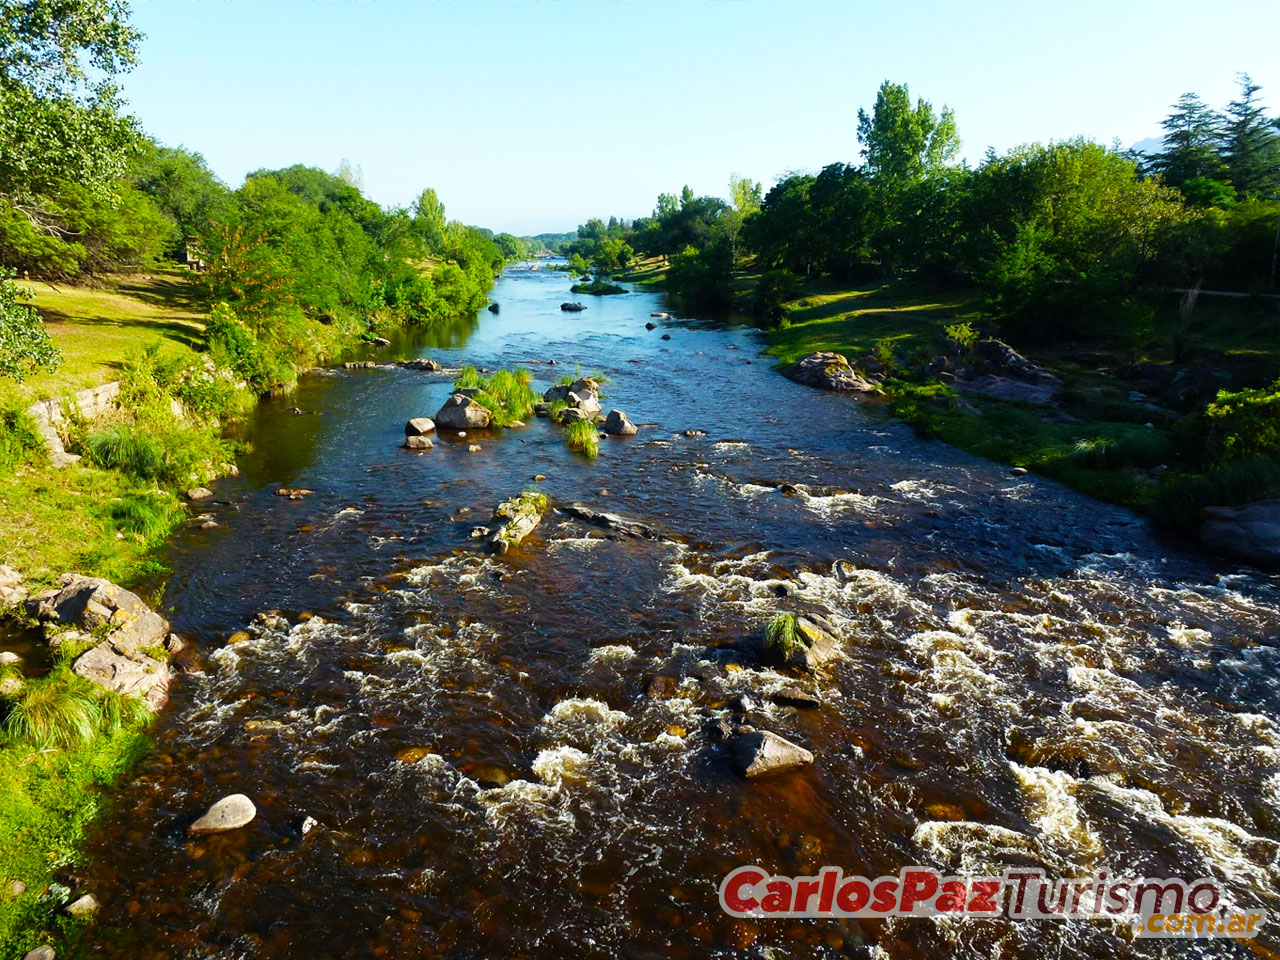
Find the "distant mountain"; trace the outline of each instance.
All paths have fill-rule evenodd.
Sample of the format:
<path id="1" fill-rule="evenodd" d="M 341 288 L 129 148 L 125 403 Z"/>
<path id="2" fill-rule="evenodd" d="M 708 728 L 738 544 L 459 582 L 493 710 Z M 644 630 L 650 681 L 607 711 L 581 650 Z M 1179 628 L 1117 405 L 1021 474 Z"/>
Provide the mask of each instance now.
<path id="1" fill-rule="evenodd" d="M 1130 150 L 1150 155 L 1163 152 L 1163 140 L 1159 137 L 1152 137 L 1139 141 L 1131 146 Z"/>

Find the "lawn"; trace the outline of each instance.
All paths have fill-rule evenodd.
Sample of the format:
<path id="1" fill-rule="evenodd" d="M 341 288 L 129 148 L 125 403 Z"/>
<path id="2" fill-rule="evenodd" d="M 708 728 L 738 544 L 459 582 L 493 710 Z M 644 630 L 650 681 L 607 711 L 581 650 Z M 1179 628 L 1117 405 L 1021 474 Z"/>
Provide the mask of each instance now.
<path id="1" fill-rule="evenodd" d="M 18 281 L 20 287 L 34 294 L 33 305 L 38 309 L 55 344 L 62 352 L 63 360 L 56 372 L 29 377 L 19 389 L 30 400 L 51 398 L 117 379 L 125 357 L 161 339 L 172 352 L 192 353 L 202 344 L 204 311 L 196 289 L 184 273 L 171 273 L 112 277 L 101 287 L 75 287 L 38 281 Z"/>

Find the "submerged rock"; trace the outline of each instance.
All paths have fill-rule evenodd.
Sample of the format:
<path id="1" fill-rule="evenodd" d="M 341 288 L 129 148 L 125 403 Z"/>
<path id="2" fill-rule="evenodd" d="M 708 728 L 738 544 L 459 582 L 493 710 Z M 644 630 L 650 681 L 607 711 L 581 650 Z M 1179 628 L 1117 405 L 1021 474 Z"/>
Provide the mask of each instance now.
<path id="1" fill-rule="evenodd" d="M 586 306 L 580 303 L 572 302 L 565 302 L 560 305 L 560 310 L 567 312 L 580 312 L 586 310 Z"/>
<path id="2" fill-rule="evenodd" d="M 1280 498 L 1255 502 L 1239 507 L 1208 507 L 1202 513 L 1202 524 L 1200 530 L 1200 540 L 1208 550 L 1229 557 L 1267 566 L 1280 565 Z"/>
<path id="3" fill-rule="evenodd" d="M 732 756 L 735 769 L 748 780 L 789 772 L 813 763 L 814 757 L 811 752 L 770 731 L 756 730 L 739 735 L 732 743 Z"/>
<path id="4" fill-rule="evenodd" d="M 500 312 L 500 308 L 499 303 L 495 302 L 489 304 L 487 309 L 491 313 L 496 315 Z"/>
<path id="5" fill-rule="evenodd" d="M 617 409 L 612 409 L 606 418 L 603 427 L 603 431 L 608 434 L 618 436 L 632 436 L 638 433 L 637 427 L 628 418 L 625 412 Z"/>
<path id="6" fill-rule="evenodd" d="M 428 437 L 419 435 L 407 436 L 404 445 L 405 448 L 419 450 L 428 450 L 433 449 L 434 445 L 433 441 Z"/>
<path id="7" fill-rule="evenodd" d="M 657 328 L 657 324 L 651 321 L 645 324 L 645 329 L 651 331 Z"/>
<path id="8" fill-rule="evenodd" d="M 488 427 L 491 421 L 490 411 L 466 394 L 460 392 L 452 394 L 435 416 L 437 426 L 444 429 L 463 430 Z"/>
<path id="9" fill-rule="evenodd" d="M 412 360 L 401 361 L 398 365 L 406 369 L 428 372 L 438 372 L 442 369 L 442 365 L 437 361 L 427 358 L 420 358 Z"/>
<path id="10" fill-rule="evenodd" d="M 188 833 L 194 835 L 224 832 L 238 829 L 253 821 L 257 813 L 255 805 L 248 797 L 242 794 L 234 794 L 223 798 L 212 805 L 206 813 L 188 827 Z"/>
<path id="11" fill-rule="evenodd" d="M 582 521 L 605 529 L 621 537 L 644 539 L 657 539 L 661 535 L 655 528 L 642 522 L 623 517 L 615 513 L 600 511 L 581 503 L 573 503 L 559 507 L 561 512 Z"/>
<path id="12" fill-rule="evenodd" d="M 821 700 L 816 693 L 798 686 L 787 686 L 769 695 L 770 699 L 776 704 L 804 709 L 818 708 L 821 704 Z"/>
<path id="13" fill-rule="evenodd" d="M 97 899 L 91 894 L 85 894 L 65 907 L 65 911 L 69 916 L 80 918 L 90 916 L 97 912 L 100 905 Z"/>
<path id="14" fill-rule="evenodd" d="M 854 369 L 843 355 L 832 352 L 816 352 L 799 360 L 782 369 L 782 374 L 796 383 L 827 390 L 856 393 L 868 396 L 882 396 L 883 392 L 878 384 L 865 378 Z"/>

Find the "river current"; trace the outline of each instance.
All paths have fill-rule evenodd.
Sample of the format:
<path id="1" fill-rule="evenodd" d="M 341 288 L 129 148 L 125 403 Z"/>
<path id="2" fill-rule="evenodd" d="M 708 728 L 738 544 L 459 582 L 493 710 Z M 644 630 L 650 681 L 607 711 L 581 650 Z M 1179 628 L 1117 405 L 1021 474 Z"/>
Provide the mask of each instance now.
<path id="1" fill-rule="evenodd" d="M 1238 905 L 1280 908 L 1280 590 L 1277 580 L 1160 538 L 1135 515 L 927 440 L 853 400 L 796 385 L 776 374 L 753 329 L 666 318 L 644 329 L 663 301 L 651 292 L 588 299 L 585 313 L 561 313 L 568 276 L 518 266 L 498 280 L 490 312 L 371 355 L 375 369 L 328 369 L 303 377 L 293 396 L 265 402 L 244 429 L 240 476 L 216 484 L 213 530 L 191 526 L 173 543 L 164 606 L 190 644 L 150 754 L 118 793 L 89 847 L 83 883 L 104 902 L 89 954 L 125 958 L 984 957 L 1276 956 L 1280 939 L 1268 931 L 1254 942 L 1137 940 L 1121 921 L 739 920 L 722 913 L 716 895 L 722 877 L 741 863 L 799 876 L 829 864 L 873 878 L 916 863 L 974 875 L 1029 865 L 1066 879 L 1098 872 L 1218 879 Z M 401 449 L 406 418 L 435 415 L 461 365 L 529 368 L 543 389 L 565 372 L 605 372 L 605 409 L 620 407 L 641 427 L 637 437 L 604 439 L 595 461 L 566 450 L 559 429 L 540 419 L 521 429 L 439 436 L 430 452 Z M 768 700 L 793 679 L 761 666 L 739 646 L 778 612 L 820 609 L 843 631 L 842 655 L 817 681 L 821 707 L 800 711 Z M 472 535 L 496 505 L 538 476 L 553 503 L 579 502 L 647 522 L 661 537 L 622 541 L 555 511 L 511 554 L 492 558 Z M 773 780 L 744 782 L 703 729 L 744 692 L 757 703 L 749 719 L 812 750 L 814 765 Z M 247 829 L 193 840 L 184 828 L 212 802 L 229 793 L 249 794 L 260 813 Z M 429 355 L 449 369 L 431 374 L 391 364 L 390 359 Z M 315 491 L 295 501 L 275 495 L 280 486 Z"/>

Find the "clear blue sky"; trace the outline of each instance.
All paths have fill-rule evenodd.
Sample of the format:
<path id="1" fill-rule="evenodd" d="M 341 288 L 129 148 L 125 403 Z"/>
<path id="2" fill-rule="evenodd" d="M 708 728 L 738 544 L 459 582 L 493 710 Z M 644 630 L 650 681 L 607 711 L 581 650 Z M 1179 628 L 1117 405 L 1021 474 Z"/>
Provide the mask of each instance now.
<path id="1" fill-rule="evenodd" d="M 344 157 L 362 168 L 365 191 L 382 205 L 407 204 L 426 186 L 436 187 L 452 219 L 522 234 L 570 229 L 592 215 L 638 216 L 651 211 L 657 194 L 690 184 L 696 192 L 724 195 L 733 171 L 770 184 L 786 171 L 857 159 L 856 116 L 885 78 L 909 84 L 913 95 L 955 108 L 966 157 L 978 161 L 987 148 L 1080 135 L 1127 146 L 1160 133 L 1158 123 L 1179 94 L 1192 89 L 1219 107 L 1233 96 L 1236 71 L 1251 72 L 1273 112 L 1280 113 L 1280 2 L 963 2 L 435 2 L 174 2 L 138 0 L 132 20 L 145 34 L 139 67 L 123 82 L 132 110 L 160 141 L 200 151 L 222 179 L 235 187 L 251 169 L 303 163 L 333 170 Z"/>

